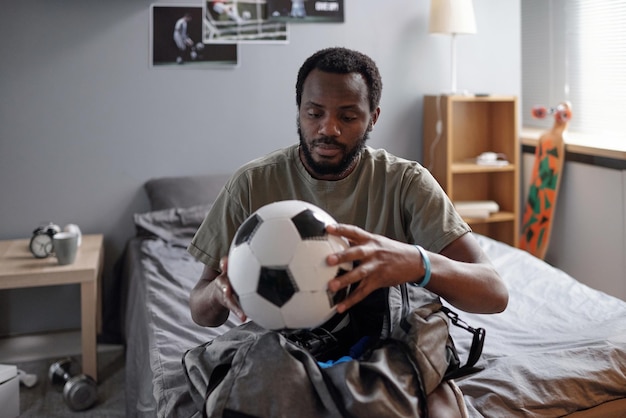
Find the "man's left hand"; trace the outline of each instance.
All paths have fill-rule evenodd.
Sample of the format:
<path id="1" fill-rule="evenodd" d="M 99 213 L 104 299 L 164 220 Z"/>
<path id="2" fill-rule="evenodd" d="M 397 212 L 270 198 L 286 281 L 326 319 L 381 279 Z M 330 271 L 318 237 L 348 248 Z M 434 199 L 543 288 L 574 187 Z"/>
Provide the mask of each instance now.
<path id="1" fill-rule="evenodd" d="M 352 290 L 348 297 L 337 306 L 337 312 L 342 313 L 362 300 L 368 295 L 378 288 L 394 286 L 406 282 L 418 280 L 424 273 L 423 265 L 419 251 L 414 246 L 379 235 L 370 233 L 358 227 L 344 224 L 329 225 L 326 229 L 329 234 L 343 237 L 347 239 L 351 245 L 347 250 L 327 256 L 327 263 L 332 266 L 338 265 L 343 263 L 359 261 L 358 266 L 352 270 L 334 279 L 329 282 L 329 290 L 336 292 L 352 284 L 360 282 L 359 286 Z"/>

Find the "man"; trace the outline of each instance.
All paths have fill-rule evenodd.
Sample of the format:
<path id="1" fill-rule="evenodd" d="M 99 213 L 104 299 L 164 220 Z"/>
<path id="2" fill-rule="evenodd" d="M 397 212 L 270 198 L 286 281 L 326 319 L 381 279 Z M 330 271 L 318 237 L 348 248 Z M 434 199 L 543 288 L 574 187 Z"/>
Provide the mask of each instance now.
<path id="1" fill-rule="evenodd" d="M 456 307 L 469 312 L 494 313 L 506 309 L 508 293 L 500 278 L 443 191 L 427 170 L 417 163 L 398 158 L 382 150 L 376 150 L 364 145 L 379 117 L 382 82 L 376 65 L 370 58 L 358 52 L 342 48 L 329 48 L 317 52 L 305 61 L 299 71 L 296 86 L 297 121 L 300 143 L 246 164 L 236 172 L 218 198 L 189 247 L 189 252 L 207 265 L 191 294 L 190 305 L 193 320 L 202 326 L 219 326 L 226 321 L 231 311 L 242 321 L 247 319 L 238 304 L 228 279 L 226 254 L 238 226 L 255 210 L 270 202 L 291 199 L 307 200 L 329 212 L 340 224 L 326 228 L 328 233 L 346 237 L 352 245 L 349 249 L 327 257 L 330 265 L 356 261 L 359 265 L 349 272 L 330 281 L 329 290 L 337 291 L 359 282 L 358 286 L 336 308 L 342 314 L 377 290 L 407 282 L 421 283 L 424 303 L 442 297 Z M 443 383 L 428 398 L 428 407 L 440 416 L 460 416 L 452 386 Z"/>
<path id="2" fill-rule="evenodd" d="M 183 64 L 184 62 L 183 54 L 187 51 L 187 49 L 193 45 L 193 41 L 188 35 L 187 28 L 188 30 L 188 24 L 192 19 L 191 14 L 185 12 L 185 15 L 176 21 L 173 34 L 173 38 L 179 52 L 176 62 L 179 64 Z"/>
<path id="3" fill-rule="evenodd" d="M 292 5 L 290 15 L 292 17 L 301 18 L 305 18 L 306 16 L 306 11 L 304 3 L 307 0 L 293 0 L 291 1 Z"/>

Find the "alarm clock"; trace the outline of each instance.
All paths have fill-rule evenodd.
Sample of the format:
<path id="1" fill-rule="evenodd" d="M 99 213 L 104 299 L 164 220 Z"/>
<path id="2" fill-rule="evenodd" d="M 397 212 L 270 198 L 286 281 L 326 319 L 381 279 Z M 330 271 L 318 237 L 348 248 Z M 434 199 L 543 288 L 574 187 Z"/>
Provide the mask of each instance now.
<path id="1" fill-rule="evenodd" d="M 45 258 L 53 253 L 53 236 L 61 229 L 56 225 L 51 223 L 47 225 L 39 227 L 33 231 L 33 235 L 29 244 L 29 248 L 32 254 L 37 258 Z"/>

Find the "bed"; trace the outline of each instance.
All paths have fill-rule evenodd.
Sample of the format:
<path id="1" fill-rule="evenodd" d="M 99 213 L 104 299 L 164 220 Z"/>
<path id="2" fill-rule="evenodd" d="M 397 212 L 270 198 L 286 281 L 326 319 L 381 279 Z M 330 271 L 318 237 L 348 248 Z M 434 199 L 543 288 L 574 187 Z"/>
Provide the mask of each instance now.
<path id="1" fill-rule="evenodd" d="M 481 235 L 474 234 L 509 287 L 510 301 L 506 312 L 495 315 L 475 315 L 460 313 L 462 318 L 472 326 L 486 328 L 487 336 L 479 365 L 482 371 L 458 380 L 470 417 L 548 417 L 567 416 L 577 418 L 626 416 L 626 302 L 590 288 L 563 272 L 523 251 Z M 128 243 L 123 262 L 127 301 L 125 314 L 127 417 L 188 417 L 197 415 L 189 395 L 181 361 L 184 352 L 213 338 L 239 322 L 231 318 L 223 327 L 212 329 L 199 327 L 189 318 L 188 295 L 204 267 L 186 252 L 186 247 L 226 179 L 224 175 L 162 178 L 149 180 L 145 186 L 151 205 L 150 212 L 135 214 L 136 235 Z M 465 331 L 452 327 L 452 335 L 462 357 L 467 352 L 470 342 Z"/>

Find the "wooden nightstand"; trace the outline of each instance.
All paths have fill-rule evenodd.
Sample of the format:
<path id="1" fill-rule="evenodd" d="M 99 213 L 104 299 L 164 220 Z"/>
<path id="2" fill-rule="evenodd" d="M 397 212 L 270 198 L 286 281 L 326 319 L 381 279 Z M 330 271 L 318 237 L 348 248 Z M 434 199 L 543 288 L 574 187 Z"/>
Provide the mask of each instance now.
<path id="1" fill-rule="evenodd" d="M 0 241 L 0 289 L 8 289 L 73 284 L 81 284 L 81 333 L 83 373 L 87 374 L 97 381 L 97 333 L 101 326 L 101 312 L 100 285 L 104 252 L 102 235 L 83 235 L 75 262 L 69 265 L 58 265 L 56 258 L 52 256 L 44 259 L 35 259 L 28 249 L 29 239 Z"/>

